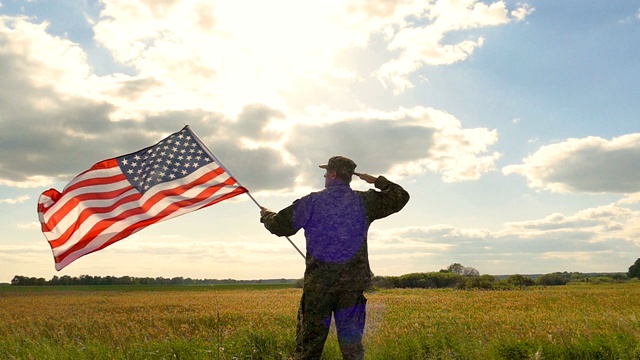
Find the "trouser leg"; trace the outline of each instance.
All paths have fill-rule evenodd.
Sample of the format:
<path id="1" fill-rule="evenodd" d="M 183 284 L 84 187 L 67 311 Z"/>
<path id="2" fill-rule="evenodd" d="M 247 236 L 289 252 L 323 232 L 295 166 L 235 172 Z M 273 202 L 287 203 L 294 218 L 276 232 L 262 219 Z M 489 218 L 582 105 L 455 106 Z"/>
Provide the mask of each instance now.
<path id="1" fill-rule="evenodd" d="M 296 337 L 295 359 L 320 359 L 322 352 L 329 330 L 331 319 L 331 301 L 329 295 L 321 293 L 304 292 L 299 306 L 297 322 Z"/>
<path id="2" fill-rule="evenodd" d="M 337 309 L 334 309 L 334 314 L 339 344 L 344 360 L 356 360 L 364 359 L 364 348 L 362 342 L 364 332 L 366 316 L 366 299 L 362 292 L 346 292 L 340 294 L 337 305 Z"/>

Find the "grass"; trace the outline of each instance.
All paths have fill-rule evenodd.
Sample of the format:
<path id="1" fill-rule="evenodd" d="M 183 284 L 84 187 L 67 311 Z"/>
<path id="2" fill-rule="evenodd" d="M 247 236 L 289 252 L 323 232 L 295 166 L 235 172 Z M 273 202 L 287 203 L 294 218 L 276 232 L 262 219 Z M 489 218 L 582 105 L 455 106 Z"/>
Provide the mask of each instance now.
<path id="1" fill-rule="evenodd" d="M 295 316 L 301 291 L 297 289 L 262 286 L 255 287 L 181 286 L 141 286 L 6 287 L 0 288 L 0 359 L 286 359 L 294 347 Z M 368 294 L 366 342 L 367 359 L 640 359 L 640 283 L 552 287 L 513 291 L 473 291 L 406 289 L 385 290 Z M 341 358 L 333 329 L 323 353 L 323 359 Z"/>

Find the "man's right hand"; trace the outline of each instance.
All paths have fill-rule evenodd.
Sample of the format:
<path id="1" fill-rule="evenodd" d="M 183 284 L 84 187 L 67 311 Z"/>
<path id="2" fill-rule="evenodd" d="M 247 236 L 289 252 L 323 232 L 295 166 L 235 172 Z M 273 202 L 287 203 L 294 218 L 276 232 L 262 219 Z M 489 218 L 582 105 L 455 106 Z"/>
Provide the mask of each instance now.
<path id="1" fill-rule="evenodd" d="M 366 173 L 360 173 L 354 172 L 354 175 L 358 176 L 360 179 L 366 181 L 366 182 L 372 184 L 376 182 L 377 177 L 371 175 Z"/>

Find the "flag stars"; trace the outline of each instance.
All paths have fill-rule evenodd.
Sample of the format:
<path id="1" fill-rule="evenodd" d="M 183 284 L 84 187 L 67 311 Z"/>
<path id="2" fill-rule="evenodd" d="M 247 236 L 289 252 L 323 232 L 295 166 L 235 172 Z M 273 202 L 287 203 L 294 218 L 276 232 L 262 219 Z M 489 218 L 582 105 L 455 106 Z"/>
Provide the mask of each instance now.
<path id="1" fill-rule="evenodd" d="M 134 187 L 142 193 L 158 184 L 179 179 L 188 175 L 211 162 L 205 151 L 187 129 L 172 135 L 153 146 L 140 151 L 136 153 L 118 158 L 119 164 L 124 174 Z"/>

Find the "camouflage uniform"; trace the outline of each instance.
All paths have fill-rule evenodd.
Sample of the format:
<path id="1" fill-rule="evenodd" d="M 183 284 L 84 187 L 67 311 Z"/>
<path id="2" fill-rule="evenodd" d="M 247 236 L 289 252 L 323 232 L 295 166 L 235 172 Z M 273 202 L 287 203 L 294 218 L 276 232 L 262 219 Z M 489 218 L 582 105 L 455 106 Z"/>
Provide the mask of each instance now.
<path id="1" fill-rule="evenodd" d="M 365 192 L 352 190 L 348 184 L 341 182 L 334 182 L 321 191 L 311 193 L 278 212 L 265 212 L 260 220 L 269 231 L 278 236 L 291 236 L 304 227 L 307 253 L 303 293 L 298 313 L 295 357 L 301 359 L 319 359 L 328 333 L 332 312 L 335 319 L 340 347 L 344 359 L 363 359 L 362 337 L 364 332 L 366 299 L 362 292 L 371 286 L 371 272 L 368 258 L 367 241 L 367 230 L 372 222 L 401 210 L 409 199 L 409 194 L 400 186 L 379 175 L 374 184 L 380 191 L 372 189 Z M 350 159 L 335 157 L 322 167 L 352 174 L 356 166 Z"/>

